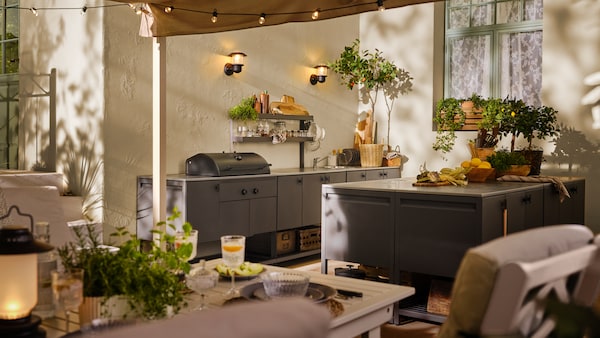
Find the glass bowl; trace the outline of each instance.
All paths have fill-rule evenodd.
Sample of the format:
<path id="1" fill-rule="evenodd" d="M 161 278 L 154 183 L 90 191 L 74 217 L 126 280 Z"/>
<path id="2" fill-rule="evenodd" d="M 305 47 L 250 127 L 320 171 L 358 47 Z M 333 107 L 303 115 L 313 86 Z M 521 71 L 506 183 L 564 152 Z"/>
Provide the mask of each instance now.
<path id="1" fill-rule="evenodd" d="M 295 297 L 304 297 L 307 291 L 309 284 L 309 276 L 305 274 L 297 272 L 289 272 L 268 272 L 261 275 L 262 280 L 266 295 L 270 298 Z"/>

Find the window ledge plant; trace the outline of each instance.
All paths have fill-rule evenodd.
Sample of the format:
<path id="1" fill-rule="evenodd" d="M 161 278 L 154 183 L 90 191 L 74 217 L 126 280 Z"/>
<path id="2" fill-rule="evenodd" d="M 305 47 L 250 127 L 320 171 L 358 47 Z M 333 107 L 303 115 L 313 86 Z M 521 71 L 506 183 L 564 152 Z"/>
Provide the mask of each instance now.
<path id="1" fill-rule="evenodd" d="M 186 304 L 183 296 L 186 289 L 185 285 L 181 280 L 181 274 L 188 273 L 191 267 L 187 260 L 192 251 L 192 243 L 187 243 L 175 248 L 174 243 L 175 237 L 157 229 L 152 231 L 155 239 L 146 250 L 141 250 L 141 241 L 129 233 L 123 228 L 119 228 L 111 237 L 127 238 L 118 248 L 116 252 L 100 242 L 99 235 L 92 224 L 87 224 L 81 227 L 73 227 L 76 240 L 65 244 L 57 249 L 63 266 L 67 269 L 72 268 L 84 268 L 84 297 L 101 297 L 107 299 L 113 296 L 124 296 L 132 309 L 146 319 L 153 319 L 167 317 L 170 307 L 175 314 Z M 182 214 L 175 208 L 167 222 L 161 222 L 156 225 L 176 229 L 172 222 Z M 183 230 L 188 237 L 192 227 L 186 221 L 183 225 Z"/>

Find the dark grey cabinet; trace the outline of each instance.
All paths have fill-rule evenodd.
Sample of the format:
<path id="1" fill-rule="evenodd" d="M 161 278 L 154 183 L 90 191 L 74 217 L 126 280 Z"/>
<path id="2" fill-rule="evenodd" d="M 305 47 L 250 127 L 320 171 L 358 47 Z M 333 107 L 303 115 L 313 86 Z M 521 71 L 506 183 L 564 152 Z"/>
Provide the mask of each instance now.
<path id="1" fill-rule="evenodd" d="M 293 175 L 291 176 L 282 176 L 278 177 L 277 196 L 277 230 L 284 230 L 302 227 L 302 215 L 303 175 Z"/>
<path id="2" fill-rule="evenodd" d="M 585 188 L 585 181 L 581 180 L 569 180 L 564 183 L 567 190 L 569 192 L 570 198 L 566 198 L 561 202 L 559 191 L 552 185 L 547 185 L 544 189 L 544 222 L 546 225 L 559 224 L 584 224 Z"/>
<path id="3" fill-rule="evenodd" d="M 239 234 L 249 236 L 256 234 L 275 231 L 277 218 L 276 210 L 277 202 L 277 180 L 274 178 L 247 179 L 235 180 L 223 180 L 219 185 L 219 220 L 218 224 L 220 234 L 231 233 Z"/>
<path id="4" fill-rule="evenodd" d="M 317 225 L 321 223 L 321 216 L 322 184 L 326 184 L 341 183 L 346 181 L 346 172 L 330 172 L 332 173 L 316 174 L 308 174 L 303 176 L 302 210 L 302 225 Z"/>
<path id="5" fill-rule="evenodd" d="M 346 181 L 349 182 L 386 179 L 398 178 L 402 175 L 399 167 L 390 167 L 388 168 L 382 168 L 359 170 L 348 171 Z"/>
<path id="6" fill-rule="evenodd" d="M 192 225 L 194 229 L 198 230 L 198 242 L 207 242 L 219 240 L 223 230 L 218 227 L 220 217 L 219 210 L 219 181 L 210 181 L 200 182 L 194 181 L 185 183 L 185 208 L 182 212 L 186 217 L 185 219 Z"/>

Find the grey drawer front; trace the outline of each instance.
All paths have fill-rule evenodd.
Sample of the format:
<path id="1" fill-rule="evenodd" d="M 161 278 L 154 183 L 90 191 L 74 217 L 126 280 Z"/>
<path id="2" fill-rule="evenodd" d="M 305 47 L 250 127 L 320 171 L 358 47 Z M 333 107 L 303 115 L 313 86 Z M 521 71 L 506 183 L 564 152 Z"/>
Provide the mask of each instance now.
<path id="1" fill-rule="evenodd" d="M 277 182 L 276 178 L 270 178 L 266 179 L 257 179 L 245 181 L 240 181 L 230 182 L 222 181 L 219 186 L 219 197 L 220 201 L 228 201 L 241 200 L 265 197 L 272 197 L 277 196 Z"/>

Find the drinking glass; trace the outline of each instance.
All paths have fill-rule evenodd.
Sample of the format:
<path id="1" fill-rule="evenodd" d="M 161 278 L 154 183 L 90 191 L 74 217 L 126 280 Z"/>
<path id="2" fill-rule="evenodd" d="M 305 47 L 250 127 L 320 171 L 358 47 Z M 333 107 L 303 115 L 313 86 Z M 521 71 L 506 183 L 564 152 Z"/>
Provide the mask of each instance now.
<path id="1" fill-rule="evenodd" d="M 245 242 L 245 236 L 239 235 L 229 235 L 221 237 L 221 246 L 223 263 L 229 268 L 231 280 L 231 288 L 226 292 L 225 297 L 229 299 L 234 298 L 239 296 L 239 291 L 235 287 L 235 274 L 233 270 L 239 267 L 244 262 Z"/>
<path id="2" fill-rule="evenodd" d="M 215 270 L 209 270 L 205 269 L 205 261 L 201 260 L 199 269 L 192 270 L 186 277 L 186 285 L 192 290 L 200 294 L 201 298 L 201 303 L 193 310 L 202 310 L 207 308 L 206 299 L 206 291 L 216 287 L 218 281 L 219 275 Z"/>
<path id="3" fill-rule="evenodd" d="M 71 270 L 59 271 L 55 270 L 51 271 L 53 296 L 54 304 L 57 310 L 62 310 L 65 312 L 66 320 L 66 332 L 69 333 L 69 316 L 71 311 L 78 309 L 83 300 L 83 287 L 84 269 L 69 269 Z"/>
<path id="4" fill-rule="evenodd" d="M 187 259 L 188 261 L 193 259 L 195 258 L 197 254 L 197 250 L 198 232 L 197 230 L 191 230 L 189 236 L 186 237 L 184 232 L 178 232 L 175 234 L 175 238 L 174 242 L 175 248 L 179 248 L 182 244 L 189 243 L 193 244 L 192 245 L 192 251 L 190 255 Z"/>

